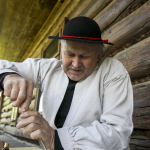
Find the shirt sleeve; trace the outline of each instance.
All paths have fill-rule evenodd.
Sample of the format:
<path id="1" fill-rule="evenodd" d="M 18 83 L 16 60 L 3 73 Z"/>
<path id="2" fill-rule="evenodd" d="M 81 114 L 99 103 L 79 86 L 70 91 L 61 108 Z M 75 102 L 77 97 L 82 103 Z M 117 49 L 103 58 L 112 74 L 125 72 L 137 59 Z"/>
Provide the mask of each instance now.
<path id="1" fill-rule="evenodd" d="M 119 150 L 128 149 L 129 141 L 133 128 L 132 118 L 133 108 L 133 91 L 132 86 L 128 72 L 127 74 L 121 75 L 114 78 L 110 81 L 105 84 L 105 88 L 103 102 L 103 111 L 101 116 L 100 117 L 100 121 L 95 120 L 89 127 L 78 126 L 70 127 L 65 127 L 58 129 L 57 129 L 60 140 L 63 148 L 69 150 L 80 150 L 78 149 L 87 150 L 95 150 L 104 149 Z"/>
<path id="2" fill-rule="evenodd" d="M 29 58 L 22 62 L 21 63 L 15 62 L 10 62 L 6 60 L 0 60 L 0 74 L 11 72 L 12 74 L 12 72 L 16 73 L 24 78 L 33 82 L 34 83 L 34 87 L 39 88 L 41 88 L 41 85 L 48 71 L 56 70 L 55 69 L 55 67 L 60 64 L 56 62 L 58 62 L 55 58 L 49 59 L 45 59 L 37 58 L 35 59 Z"/>

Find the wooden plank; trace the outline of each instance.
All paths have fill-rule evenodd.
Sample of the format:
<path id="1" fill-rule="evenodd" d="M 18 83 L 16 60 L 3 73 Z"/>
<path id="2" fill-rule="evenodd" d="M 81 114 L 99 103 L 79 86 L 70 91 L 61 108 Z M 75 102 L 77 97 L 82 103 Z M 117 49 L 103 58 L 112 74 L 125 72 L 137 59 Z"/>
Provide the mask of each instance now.
<path id="1" fill-rule="evenodd" d="M 23 42 L 19 43 L 18 44 L 18 48 L 17 46 L 18 51 L 17 58 L 16 57 L 15 61 L 20 61 L 22 57 L 23 57 L 27 50 L 30 46 L 40 29 L 43 25 L 49 15 L 50 11 L 51 13 L 52 8 L 50 7 L 54 6 L 49 4 L 48 5 L 44 7 L 39 9 L 37 6 L 38 5 L 33 5 L 33 7 L 30 14 L 28 16 L 26 20 L 26 27 L 22 36 L 18 42 L 21 41 Z M 55 2 L 57 1 L 52 1 L 46 0 L 45 2 L 50 3 Z M 38 1 L 37 2 L 38 4 Z"/>
<path id="2" fill-rule="evenodd" d="M 149 95 L 150 87 L 150 81 L 142 83 L 141 83 L 133 86 L 134 102 L 134 107 L 133 118 L 134 128 L 141 129 L 150 129 L 150 116 L 149 118 L 150 114 L 150 93 Z"/>
<path id="3" fill-rule="evenodd" d="M 58 3 L 57 4 L 54 8 L 53 10 L 48 17 L 48 18 L 44 24 L 43 25 L 41 29 L 38 33 L 34 40 L 24 55 L 24 57 L 19 61 L 22 61 L 27 58 L 28 58 L 30 54 L 31 56 L 33 52 L 35 55 L 35 56 L 39 55 L 36 53 L 35 54 L 34 52 L 45 36 L 48 41 L 47 37 L 48 38 L 47 34 L 52 27 L 57 23 L 58 23 L 59 20 L 61 16 L 68 7 L 70 8 L 70 6 L 71 0 L 64 0 L 66 1 L 62 4 Z M 40 49 L 39 54 L 40 53 L 40 51 L 43 49 Z M 61 7 L 60 9 L 58 8 Z M 57 12 L 57 16 L 56 14 Z M 44 45 L 45 47 L 45 44 Z"/>
<path id="4" fill-rule="evenodd" d="M 28 57 L 30 57 L 34 58 L 34 56 L 38 56 L 36 55 L 40 54 L 41 50 L 46 44 L 48 42 L 49 42 L 48 36 L 50 35 L 54 35 L 58 33 L 59 29 L 59 28 L 63 22 L 65 17 L 69 16 L 70 13 L 71 15 L 72 10 L 76 9 L 76 7 L 81 0 L 73 0 L 70 2 L 74 5 L 68 5 L 67 8 L 65 8 L 63 13 L 62 13 L 60 18 L 58 18 L 58 16 L 54 18 L 54 19 L 50 25 L 49 24 L 49 29 L 51 30 L 47 30 L 40 39 L 40 41 L 38 41 L 38 45 L 37 43 L 34 48 L 31 50 L 32 49 L 28 49 L 30 53 L 28 53 L 28 52 L 24 55 L 23 60 Z M 37 49 L 38 47 L 38 51 Z M 69 3 L 69 0 L 68 1 Z"/>
<path id="5" fill-rule="evenodd" d="M 137 129 L 150 129 L 150 116 L 149 118 L 150 114 L 150 107 L 144 107 L 142 108 L 135 108 L 133 114 L 133 118 L 134 128 Z"/>
<path id="6" fill-rule="evenodd" d="M 33 5 L 33 2 L 35 1 L 25 0 L 27 1 L 22 1 L 22 5 L 21 3 L 19 10 L 16 15 L 16 19 L 15 20 L 14 25 L 11 32 L 9 42 L 7 46 L 7 47 L 4 57 L 3 55 L 3 59 L 12 60 L 10 61 L 15 61 L 17 53 L 21 50 L 17 51 L 14 51 L 15 48 L 18 49 L 20 44 L 23 45 L 25 44 L 20 40 L 19 40 L 22 36 L 25 31 L 29 32 L 28 31 L 29 29 L 29 27 L 27 31 L 27 27 L 27 25 L 31 26 L 32 22 L 27 22 L 27 16 L 30 15 Z M 26 9 L 27 8 L 29 9 Z"/>
<path id="7" fill-rule="evenodd" d="M 69 20 L 78 16 L 81 16 L 84 12 L 85 11 L 91 6 L 89 5 L 93 5 L 91 4 L 97 0 L 87 0 L 89 1 L 85 0 L 81 0 L 79 4 L 78 2 L 77 8 L 76 8 L 69 14 L 68 19 Z M 73 3 L 72 4 L 73 6 Z"/>
<path id="8" fill-rule="evenodd" d="M 143 136 L 137 136 L 135 137 L 131 137 L 130 144 L 131 147 L 135 146 L 136 147 L 137 146 L 143 148 L 150 148 L 150 138 Z"/>
<path id="9" fill-rule="evenodd" d="M 109 5 L 94 18 L 94 19 L 99 25 L 101 29 L 101 31 L 105 31 L 103 30 L 109 25 L 124 11 L 127 6 L 131 4 L 134 0 L 115 0 L 111 3 L 109 4 L 111 5 Z"/>
<path id="10" fill-rule="evenodd" d="M 134 108 L 139 108 L 150 107 L 150 92 L 149 94 L 150 88 L 150 81 L 142 83 L 141 83 L 133 86 L 134 103 Z"/>
<path id="11" fill-rule="evenodd" d="M 140 42 L 125 50 L 120 52 L 116 55 L 113 57 L 115 58 L 122 62 L 125 67 L 129 73 L 131 78 L 131 79 L 135 79 L 145 77 L 149 75 L 150 73 L 150 68 L 149 70 L 150 62 L 150 47 L 149 49 L 150 41 L 150 37 Z"/>
<path id="12" fill-rule="evenodd" d="M 133 2 L 126 7 L 123 11 L 111 24 L 106 27 L 108 28 L 105 28 L 105 30 L 109 28 L 115 24 L 123 19 L 127 16 L 134 12 L 135 11 L 148 1 L 149 0 L 134 0 Z"/>
<path id="13" fill-rule="evenodd" d="M 110 46 L 106 45 L 105 48 L 105 52 L 104 50 L 103 55 L 107 56 L 115 50 L 118 49 L 124 45 L 140 35 L 145 33 L 150 30 L 150 18 L 149 20 L 150 14 L 150 1 L 144 4 L 144 5 L 128 16 L 110 28 L 103 33 L 102 36 L 103 39 L 110 39 L 108 40 L 115 44 L 114 46 Z"/>
<path id="14" fill-rule="evenodd" d="M 99 15 L 99 11 L 100 12 L 107 6 L 105 5 L 109 5 L 109 3 L 110 3 L 114 0 L 97 0 L 93 2 L 87 10 L 82 13 L 82 16 L 85 16 L 93 19 L 98 13 Z"/>

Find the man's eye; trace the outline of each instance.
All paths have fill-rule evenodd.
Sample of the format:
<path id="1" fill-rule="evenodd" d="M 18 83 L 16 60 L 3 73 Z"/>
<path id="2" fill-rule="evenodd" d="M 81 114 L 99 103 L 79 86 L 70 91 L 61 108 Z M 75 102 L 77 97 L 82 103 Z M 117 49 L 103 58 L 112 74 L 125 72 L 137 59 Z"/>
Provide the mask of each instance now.
<path id="1" fill-rule="evenodd" d="M 81 56 L 81 58 L 85 59 L 89 57 L 87 56 Z"/>
<path id="2" fill-rule="evenodd" d="M 73 57 L 75 55 L 67 54 L 69 57 Z"/>

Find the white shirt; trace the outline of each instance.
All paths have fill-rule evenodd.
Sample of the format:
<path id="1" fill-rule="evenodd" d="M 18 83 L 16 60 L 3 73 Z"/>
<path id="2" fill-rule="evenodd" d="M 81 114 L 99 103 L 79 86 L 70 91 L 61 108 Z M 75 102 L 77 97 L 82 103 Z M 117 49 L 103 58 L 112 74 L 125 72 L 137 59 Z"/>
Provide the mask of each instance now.
<path id="1" fill-rule="evenodd" d="M 27 59 L 22 63 L 18 63 L 10 62 L 3 60 L 0 61 L 0 73 L 9 72 L 15 72 L 34 83 L 34 86 L 41 89 L 43 93 L 43 114 L 45 119 L 49 122 L 50 126 L 57 130 L 62 145 L 65 150 L 118 150 L 129 149 L 128 145 L 129 141 L 133 128 L 132 118 L 133 108 L 133 91 L 132 86 L 129 75 L 127 71 L 122 64 L 117 59 L 106 57 L 108 58 L 101 58 L 96 68 L 86 79 L 79 81 L 76 85 L 72 102 L 69 112 L 64 124 L 63 128 L 57 129 L 54 123 L 55 118 L 58 110 L 65 94 L 68 84 L 68 77 L 64 72 L 62 66 L 62 60 L 53 59 Z"/>

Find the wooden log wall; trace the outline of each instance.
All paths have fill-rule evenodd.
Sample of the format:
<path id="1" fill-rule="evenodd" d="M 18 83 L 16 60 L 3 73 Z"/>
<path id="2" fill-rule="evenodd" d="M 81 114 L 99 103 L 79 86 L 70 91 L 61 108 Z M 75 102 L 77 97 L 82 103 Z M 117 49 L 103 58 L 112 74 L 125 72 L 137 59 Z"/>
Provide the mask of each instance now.
<path id="1" fill-rule="evenodd" d="M 107 39 L 115 45 L 112 46 L 105 45 L 105 50 L 103 53 L 103 57 L 113 57 L 121 61 L 129 73 L 132 81 L 134 94 L 134 108 L 133 117 L 134 129 L 131 137 L 130 146 L 131 150 L 143 150 L 150 149 L 150 107 L 150 93 L 149 95 L 150 87 L 150 51 L 149 47 L 150 43 L 150 0 L 65 0 L 62 6 L 59 10 L 56 16 L 52 16 L 53 13 L 50 14 L 31 46 L 20 60 L 22 61 L 29 57 L 35 58 L 37 57 L 41 57 L 41 51 L 47 48 L 50 43 L 47 37 L 50 35 L 52 36 L 62 33 L 62 24 L 64 25 L 65 17 L 68 20 L 78 16 L 86 16 L 91 18 L 95 20 L 99 25 L 102 31 L 102 38 Z M 9 114 L 12 108 L 12 105 L 6 97 L 2 107 L 1 122 L 9 122 Z M 56 53 L 56 58 L 60 58 L 60 49 Z M 20 119 L 18 117 L 18 122 Z M 21 113 L 21 110 L 18 111 Z"/>
<path id="2" fill-rule="evenodd" d="M 16 126 L 16 123 L 18 123 L 22 120 L 20 119 L 22 118 L 18 117 L 16 121 L 17 122 L 11 121 L 12 110 L 12 106 L 13 102 L 10 99 L 10 98 L 4 95 L 3 97 L 1 94 L 1 100 L 2 106 L 0 110 L 1 111 L 0 120 L 0 129 L 6 132 L 15 136 L 24 137 L 23 135 L 23 131 L 22 129 L 18 129 L 14 126 Z M 36 93 L 37 89 L 34 89 L 33 92 L 31 104 L 30 103 L 29 110 L 33 111 L 34 110 L 35 110 Z M 22 112 L 21 109 L 21 108 L 19 108 L 18 114 L 19 117 Z M 29 135 L 26 137 L 25 138 L 31 139 Z"/>
<path id="3" fill-rule="evenodd" d="M 62 8 L 60 11 L 63 15 L 58 14 L 56 17 L 57 19 L 53 21 L 53 24 L 49 24 L 49 28 L 42 28 L 46 30 L 41 37 L 42 38 L 38 37 L 37 41 L 34 43 L 34 47 L 30 47 L 30 55 L 25 57 L 34 57 L 32 58 L 40 57 L 41 49 L 45 48 L 45 45 L 48 45 L 49 40 L 46 38 L 50 35 L 57 35 L 58 31 L 59 31 L 65 17 L 69 20 L 75 17 L 80 16 L 86 16 L 91 18 L 95 20 L 99 25 L 102 31 L 102 38 L 107 39 L 115 45 L 113 46 L 105 45 L 105 50 L 103 53 L 103 57 L 113 57 L 117 59 L 122 62 L 125 67 L 130 75 L 133 86 L 134 96 L 134 108 L 133 117 L 134 129 L 131 137 L 130 146 L 131 150 L 145 150 L 150 149 L 150 100 L 150 93 L 149 95 L 150 87 L 150 51 L 149 47 L 150 43 L 150 0 L 92 0 L 80 0 L 76 1 L 69 2 L 65 2 L 64 6 L 67 5 L 66 9 Z M 45 25 L 48 25 L 49 21 L 45 22 Z"/>

